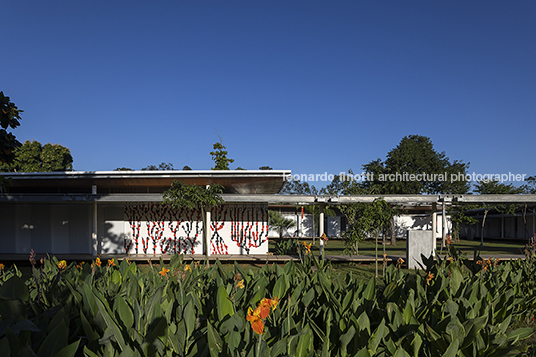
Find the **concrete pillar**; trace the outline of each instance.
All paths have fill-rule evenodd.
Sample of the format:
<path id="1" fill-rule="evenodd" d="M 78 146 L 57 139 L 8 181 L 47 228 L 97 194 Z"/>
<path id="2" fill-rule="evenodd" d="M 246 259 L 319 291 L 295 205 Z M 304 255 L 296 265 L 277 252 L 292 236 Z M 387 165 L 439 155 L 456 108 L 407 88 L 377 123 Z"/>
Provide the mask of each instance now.
<path id="1" fill-rule="evenodd" d="M 204 233 L 206 238 L 204 244 L 206 245 L 205 248 L 205 252 L 207 257 L 210 256 L 210 245 L 211 227 L 210 229 L 211 223 L 211 210 L 209 207 L 206 211 L 205 215 L 206 219 L 206 226 L 202 229 L 204 229 Z"/>
<path id="2" fill-rule="evenodd" d="M 446 240 L 446 207 L 445 202 L 443 202 L 442 207 L 442 248 L 446 247 L 445 246 Z"/>
<path id="3" fill-rule="evenodd" d="M 408 268 L 413 269 L 420 269 L 420 264 L 424 264 L 421 255 L 424 255 L 427 259 L 435 255 L 435 242 L 433 242 L 429 239 L 430 235 L 430 231 L 416 230 L 407 230 L 407 241 L 406 260 Z"/>
<path id="4" fill-rule="evenodd" d="M 432 203 L 432 228 L 431 233 L 432 243 L 435 248 L 436 245 L 436 232 L 437 226 L 436 228 L 437 212 L 437 205 L 434 201 L 434 203 Z M 433 255 L 435 258 L 435 250 L 434 248 Z"/>
<path id="5" fill-rule="evenodd" d="M 95 201 L 93 202 L 92 219 L 92 252 L 93 256 L 97 256 L 98 254 L 98 243 L 97 224 L 97 218 L 98 220 L 97 211 L 97 202 Z"/>
<path id="6" fill-rule="evenodd" d="M 504 238 L 504 215 L 501 215 L 501 238 Z"/>
<path id="7" fill-rule="evenodd" d="M 324 233 L 324 205 L 322 204 L 320 204 L 319 211 L 319 235 L 321 238 Z M 320 248 L 320 254 L 322 257 L 323 253 L 324 245 L 324 240 L 322 239 L 320 239 L 320 244 L 319 242 Z"/>
<path id="8" fill-rule="evenodd" d="M 534 236 L 536 233 L 536 209 L 533 209 L 532 222 L 532 232 L 533 232 L 531 237 L 530 238 L 534 237 Z"/>

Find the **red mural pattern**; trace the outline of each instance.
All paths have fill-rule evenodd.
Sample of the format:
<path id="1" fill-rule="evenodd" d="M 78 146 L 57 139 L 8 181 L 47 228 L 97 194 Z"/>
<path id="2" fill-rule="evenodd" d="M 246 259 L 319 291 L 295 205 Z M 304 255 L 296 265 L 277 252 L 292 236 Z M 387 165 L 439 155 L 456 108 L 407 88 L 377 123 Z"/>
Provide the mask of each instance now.
<path id="1" fill-rule="evenodd" d="M 124 248 L 126 252 L 137 254 L 194 254 L 196 246 L 200 246 L 203 228 L 201 212 L 185 209 L 175 209 L 161 204 L 148 203 L 125 205 L 125 212 L 131 231 L 131 238 L 124 239 Z M 240 249 L 240 253 L 244 252 L 249 255 L 251 248 L 257 248 L 267 241 L 268 229 L 268 212 L 266 206 L 243 206 L 225 205 L 211 210 L 210 241 L 209 245 L 212 254 L 230 254 L 228 245 L 232 240 Z M 223 231 L 225 226 L 230 227 L 230 241 L 224 238 L 229 232 L 229 227 L 225 235 Z M 142 225 L 146 234 L 142 236 Z"/>

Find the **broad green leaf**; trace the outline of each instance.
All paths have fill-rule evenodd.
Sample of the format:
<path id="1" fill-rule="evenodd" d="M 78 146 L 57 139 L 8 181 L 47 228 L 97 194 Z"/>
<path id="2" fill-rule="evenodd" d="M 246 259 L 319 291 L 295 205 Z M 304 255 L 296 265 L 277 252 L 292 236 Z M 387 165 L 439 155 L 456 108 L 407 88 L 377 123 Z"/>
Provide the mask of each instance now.
<path id="1" fill-rule="evenodd" d="M 221 322 L 227 316 L 232 316 L 234 313 L 232 302 L 229 298 L 224 286 L 220 285 L 218 288 L 217 297 L 217 307 L 218 317 Z"/>
<path id="2" fill-rule="evenodd" d="M 128 331 L 133 325 L 134 321 L 134 317 L 131 309 L 125 301 L 122 296 L 119 295 L 115 297 L 114 309 L 118 315 L 119 318 L 122 322 Z"/>
<path id="3" fill-rule="evenodd" d="M 79 341 L 74 342 L 63 348 L 54 355 L 54 357 L 74 357 L 78 349 L 80 343 L 80 339 Z"/>
<path id="4" fill-rule="evenodd" d="M 216 330 L 215 330 L 210 322 L 208 322 L 207 325 L 207 334 L 209 351 L 211 356 L 215 357 L 219 356 L 222 351 L 223 347 L 223 343 L 221 338 Z"/>
<path id="5" fill-rule="evenodd" d="M 67 345 L 69 332 L 67 327 L 62 319 L 56 326 L 47 336 L 44 340 L 39 349 L 37 355 L 39 357 L 44 357 L 53 356 L 57 352 Z"/>

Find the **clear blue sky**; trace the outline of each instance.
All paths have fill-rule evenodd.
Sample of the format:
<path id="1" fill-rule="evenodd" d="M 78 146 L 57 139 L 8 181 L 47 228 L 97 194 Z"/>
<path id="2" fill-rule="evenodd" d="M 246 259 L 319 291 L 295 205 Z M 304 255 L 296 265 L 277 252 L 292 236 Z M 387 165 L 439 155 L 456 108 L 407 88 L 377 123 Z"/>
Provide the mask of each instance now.
<path id="1" fill-rule="evenodd" d="M 2 42 L 0 89 L 24 112 L 21 126 L 12 132 L 21 140 L 58 143 L 71 149 L 75 170 L 112 170 L 118 167 L 140 168 L 169 161 L 177 168 L 208 169 L 213 165 L 209 154 L 220 133 L 231 157 L 237 161 L 230 168 L 258 169 L 262 165 L 304 173 L 336 173 L 350 169 L 360 173 L 363 164 L 386 155 L 405 135 L 416 134 L 430 137 L 437 151 L 445 151 L 449 158 L 471 163 L 469 172 L 536 174 L 536 2 L 527 0 L 511 1 L 338 1 L 296 0 L 140 1 L 27 0 L 3 2 L 0 9 Z"/>

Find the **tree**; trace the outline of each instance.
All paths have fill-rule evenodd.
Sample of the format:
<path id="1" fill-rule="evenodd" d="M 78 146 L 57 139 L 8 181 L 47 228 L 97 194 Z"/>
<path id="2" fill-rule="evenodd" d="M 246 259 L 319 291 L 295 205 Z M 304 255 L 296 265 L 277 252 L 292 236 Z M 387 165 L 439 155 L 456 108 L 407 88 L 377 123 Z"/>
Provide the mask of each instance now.
<path id="1" fill-rule="evenodd" d="M 268 211 L 269 215 L 269 219 L 268 220 L 269 226 L 277 228 L 279 232 L 279 238 L 283 238 L 283 231 L 284 229 L 288 229 L 295 226 L 296 225 L 294 221 L 293 220 L 284 218 L 279 212 L 273 211 L 269 210 L 271 211 Z"/>
<path id="2" fill-rule="evenodd" d="M 214 151 L 210 152 L 213 162 L 214 160 L 215 166 L 211 170 L 230 170 L 229 165 L 235 160 L 227 157 L 228 153 L 220 138 L 220 142 L 213 144 Z"/>
<path id="3" fill-rule="evenodd" d="M 522 188 L 525 194 L 536 194 L 536 176 L 531 176 L 527 178 L 524 180 L 528 183 L 524 185 L 523 184 Z"/>
<path id="4" fill-rule="evenodd" d="M 302 182 L 299 180 L 289 179 L 285 184 L 279 193 L 281 194 L 304 195 L 314 195 L 318 194 L 318 191 L 314 185 L 310 185 L 306 182 Z"/>
<path id="5" fill-rule="evenodd" d="M 114 171 L 134 171 L 133 169 L 125 167 L 120 167 L 113 170 Z"/>
<path id="6" fill-rule="evenodd" d="M 174 170 L 173 164 L 172 163 L 168 163 L 162 162 L 157 166 L 153 165 L 149 165 L 141 169 L 143 171 L 159 171 Z"/>
<path id="7" fill-rule="evenodd" d="M 451 162 L 444 152 L 439 153 L 434 148 L 430 138 L 417 135 L 410 135 L 404 137 L 397 146 L 388 153 L 385 162 L 378 158 L 362 166 L 365 171 L 372 180 L 365 180 L 362 186 L 377 194 L 464 194 L 469 191 L 470 185 L 465 179 L 466 171 L 470 165 L 457 160 Z"/>
<path id="8" fill-rule="evenodd" d="M 44 145 L 37 141 L 27 141 L 14 151 L 15 158 L 11 164 L 6 164 L 1 167 L 2 171 L 17 172 L 44 172 L 69 171 L 73 171 L 73 159 L 69 149 L 58 144 L 52 144 L 48 143 Z"/>
<path id="9" fill-rule="evenodd" d="M 436 152 L 430 138 L 418 135 L 410 135 L 404 137 L 396 147 L 391 150 L 384 161 L 379 158 L 363 165 L 367 179 L 360 184 L 368 192 L 373 194 L 464 194 L 468 192 L 471 184 L 465 180 L 466 174 L 469 164 L 458 160 L 451 161 L 444 152 Z M 394 225 L 394 219 L 391 219 L 391 244 L 396 245 L 396 239 Z"/>
<path id="10" fill-rule="evenodd" d="M 506 184 L 502 183 L 497 180 L 481 180 L 476 183 L 474 190 L 473 188 L 474 193 L 481 194 L 520 194 L 524 192 L 524 188 L 518 188 L 510 184 Z"/>
<path id="11" fill-rule="evenodd" d="M 378 238 L 380 232 L 389 226 L 391 217 L 393 216 L 392 208 L 382 199 L 377 199 L 370 203 L 357 203 L 340 206 L 340 210 L 346 215 L 349 225 L 349 229 L 343 235 L 346 247 L 345 251 L 349 254 L 353 252 L 358 253 L 358 245 L 359 241 L 363 240 L 372 235 L 375 240 L 375 249 L 376 277 L 378 277 Z M 385 242 L 384 244 L 384 254 L 385 252 Z"/>
<path id="12" fill-rule="evenodd" d="M 192 170 L 188 165 L 184 165 L 186 166 L 183 166 L 182 170 Z"/>
<path id="13" fill-rule="evenodd" d="M 258 168 L 260 169 L 258 170 L 272 170 L 274 169 L 269 166 L 262 166 Z"/>
<path id="14" fill-rule="evenodd" d="M 6 96 L 0 90 L 0 164 L 8 164 L 12 163 L 15 157 L 14 153 L 15 149 L 21 146 L 21 144 L 12 133 L 7 131 L 9 129 L 16 129 L 20 124 L 22 110 L 18 109 L 16 105 L 10 101 L 10 98 Z"/>
<path id="15" fill-rule="evenodd" d="M 208 264 L 209 248 L 208 240 L 209 232 L 208 223 L 206 219 L 206 212 L 213 207 L 220 205 L 224 203 L 223 199 L 218 195 L 223 193 L 223 186 L 219 184 L 214 184 L 205 186 L 187 185 L 179 181 L 174 180 L 170 188 L 163 193 L 163 203 L 168 204 L 175 209 L 179 209 L 185 207 L 192 210 L 200 210 L 202 214 L 203 224 L 203 242 L 205 249 L 205 253 Z"/>

